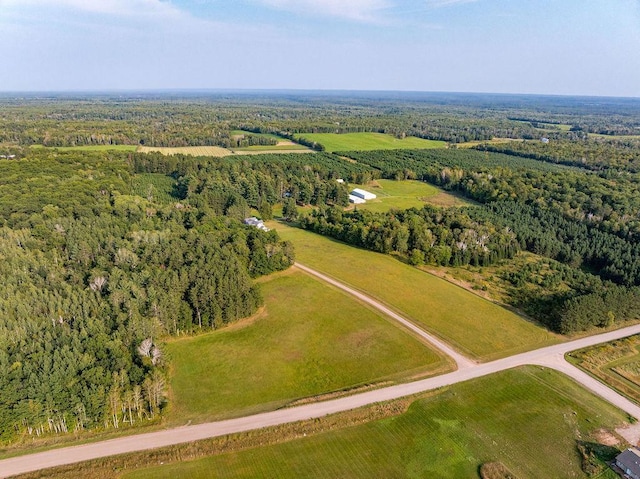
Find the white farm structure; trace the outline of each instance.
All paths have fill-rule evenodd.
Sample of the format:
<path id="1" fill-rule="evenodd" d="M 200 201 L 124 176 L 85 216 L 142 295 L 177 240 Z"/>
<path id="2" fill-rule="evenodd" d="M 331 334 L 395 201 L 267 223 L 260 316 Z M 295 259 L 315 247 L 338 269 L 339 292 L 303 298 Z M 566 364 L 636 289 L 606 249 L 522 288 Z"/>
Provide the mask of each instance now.
<path id="1" fill-rule="evenodd" d="M 351 195 L 354 196 L 358 197 L 366 201 L 367 200 L 371 200 L 376 198 L 377 196 L 376 195 L 365 190 L 359 189 L 360 188 L 355 188 L 355 189 L 351 191 Z"/>

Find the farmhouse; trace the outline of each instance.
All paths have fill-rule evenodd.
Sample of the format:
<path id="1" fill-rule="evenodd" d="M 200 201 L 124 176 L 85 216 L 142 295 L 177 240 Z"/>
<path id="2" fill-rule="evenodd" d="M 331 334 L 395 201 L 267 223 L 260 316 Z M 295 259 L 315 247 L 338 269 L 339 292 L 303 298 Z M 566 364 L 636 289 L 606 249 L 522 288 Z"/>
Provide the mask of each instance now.
<path id="1" fill-rule="evenodd" d="M 366 203 L 366 200 L 358 196 L 351 194 L 349 196 L 349 202 L 355 204 L 362 204 Z"/>
<path id="2" fill-rule="evenodd" d="M 244 224 L 256 227 L 257 228 L 264 231 L 269 231 L 269 227 L 268 229 L 264 224 L 263 221 L 255 217 L 244 218 Z"/>
<path id="3" fill-rule="evenodd" d="M 640 479 L 640 451 L 635 448 L 629 448 L 618 455 L 615 460 L 615 465 L 623 471 L 626 477 L 633 479 Z"/>
<path id="4" fill-rule="evenodd" d="M 376 195 L 365 190 L 364 190 L 357 188 L 351 191 L 351 195 L 359 197 L 363 199 L 364 200 L 368 200 L 375 199 Z"/>

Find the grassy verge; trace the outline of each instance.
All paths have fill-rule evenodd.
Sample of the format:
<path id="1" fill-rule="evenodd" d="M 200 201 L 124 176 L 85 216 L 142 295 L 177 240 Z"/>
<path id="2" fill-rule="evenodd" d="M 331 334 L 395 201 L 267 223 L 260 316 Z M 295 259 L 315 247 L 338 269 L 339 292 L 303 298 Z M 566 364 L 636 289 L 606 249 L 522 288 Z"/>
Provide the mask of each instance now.
<path id="1" fill-rule="evenodd" d="M 359 249 L 326 237 L 276 222 L 271 222 L 269 226 L 277 229 L 282 238 L 292 241 L 296 248 L 296 259 L 302 263 L 338 279 L 367 293 L 391 306 L 427 330 L 434 333 L 470 356 L 482 360 L 489 360 L 507 356 L 558 342 L 560 338 L 540 327 L 503 308 L 446 281 L 407 265 L 390 256 Z"/>
<path id="2" fill-rule="evenodd" d="M 359 151 L 393 149 L 422 149 L 443 148 L 447 146 L 445 141 L 428 140 L 414 137 L 407 137 L 403 139 L 398 139 L 391 135 L 380 133 L 347 133 L 343 134 L 323 133 L 302 133 L 295 136 L 301 138 L 323 145 L 326 152 L 343 151 Z"/>
<path id="3" fill-rule="evenodd" d="M 449 366 L 434 351 L 381 316 L 343 293 L 301 272 L 295 270 L 270 277 L 262 286 L 266 304 L 264 314 L 256 320 L 197 337 L 171 341 L 165 346 L 172 365 L 172 410 L 168 418 L 173 424 L 242 415 L 280 407 L 294 400 L 362 386 L 383 381 L 393 381 L 413 376 L 442 371 Z"/>
<path id="4" fill-rule="evenodd" d="M 174 477 L 209 478 L 299 477 L 312 478 L 414 478 L 418 477 L 441 478 L 477 477 L 480 464 L 499 461 L 519 478 L 548 477 L 558 478 L 587 477 L 582 470 L 578 445 L 598 446 L 607 456 L 618 450 L 598 444 L 599 431 L 611 429 L 627 420 L 623 414 L 557 372 L 537 367 L 522 367 L 419 396 L 411 401 L 404 399 L 310 421 L 157 450 L 99 460 L 26 476 L 60 478 L 83 477 L 91 479 L 119 476 L 133 479 Z M 617 477 L 603 468 L 602 457 L 594 461 L 601 471 L 596 477 Z M 216 455 L 189 462 L 184 461 L 212 454 Z M 143 466 L 155 466 L 133 472 Z"/>

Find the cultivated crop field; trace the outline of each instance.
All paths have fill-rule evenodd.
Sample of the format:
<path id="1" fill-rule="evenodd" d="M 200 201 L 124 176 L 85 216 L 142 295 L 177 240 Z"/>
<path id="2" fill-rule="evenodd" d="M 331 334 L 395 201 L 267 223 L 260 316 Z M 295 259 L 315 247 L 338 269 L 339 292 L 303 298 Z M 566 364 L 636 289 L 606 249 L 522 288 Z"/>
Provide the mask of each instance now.
<path id="1" fill-rule="evenodd" d="M 403 139 L 398 139 L 391 135 L 380 133 L 346 133 L 342 134 L 326 133 L 302 133 L 295 136 L 301 138 L 323 145 L 326 152 L 343 151 L 359 151 L 376 150 L 399 149 L 421 149 L 446 148 L 446 142 L 434 140 L 427 140 L 415 137 L 407 137 Z"/>
<path id="2" fill-rule="evenodd" d="M 200 146 L 178 147 L 155 147 L 141 146 L 137 148 L 140 153 L 159 152 L 165 155 L 183 154 L 184 155 L 201 156 L 222 157 L 234 154 L 229 149 L 216 146 Z"/>
<path id="3" fill-rule="evenodd" d="M 196 478 L 244 478 L 267 477 L 290 478 L 466 478 L 478 477 L 478 469 L 484 462 L 500 462 L 518 478 L 564 478 L 587 477 L 581 468 L 581 458 L 576 447 L 580 444 L 598 444 L 596 431 L 603 428 L 609 430 L 625 421 L 626 417 L 613 407 L 587 392 L 559 373 L 538 367 L 524 367 L 455 385 L 413 402 L 407 411 L 400 415 L 273 445 L 252 448 L 242 451 L 222 454 L 195 461 L 164 465 L 126 474 L 126 478 L 133 479 L 185 477 Z M 617 478 L 601 460 L 594 460 L 594 465 L 600 468 L 599 478 Z M 617 448 L 602 446 L 604 459 L 616 454 Z"/>
<path id="4" fill-rule="evenodd" d="M 506 356 L 558 342 L 561 338 L 501 307 L 448 282 L 403 263 L 393 257 L 353 247 L 332 239 L 274 221 L 269 223 L 270 227 L 275 228 L 283 239 L 292 241 L 296 249 L 296 257 L 301 263 L 318 270 L 367 293 L 391 306 L 427 330 L 439 336 L 471 357 L 484 361 Z"/>
<path id="5" fill-rule="evenodd" d="M 357 205 L 358 209 L 368 210 L 375 212 L 385 212 L 393 208 L 397 209 L 420 208 L 426 204 L 434 204 L 437 206 L 441 206 L 453 204 L 461 206 L 471 204 L 430 184 L 415 180 L 399 181 L 380 179 L 365 185 L 350 184 L 349 188 L 361 188 L 376 194 L 377 198 L 373 200 L 369 200 L 364 204 Z"/>
<path id="6" fill-rule="evenodd" d="M 567 355 L 570 361 L 590 374 L 598 378 L 636 403 L 640 403 L 640 336 L 633 336 L 582 350 L 572 352 Z"/>
<path id="7" fill-rule="evenodd" d="M 266 278 L 262 286 L 265 303 L 264 312 L 257 317 L 227 328 L 193 338 L 169 341 L 165 348 L 172 363 L 172 401 L 171 422 L 182 424 L 189 420 L 197 421 L 234 416 L 280 407 L 294 400 L 382 381 L 392 381 L 450 370 L 449 364 L 435 352 L 407 332 L 345 294 L 295 269 Z"/>

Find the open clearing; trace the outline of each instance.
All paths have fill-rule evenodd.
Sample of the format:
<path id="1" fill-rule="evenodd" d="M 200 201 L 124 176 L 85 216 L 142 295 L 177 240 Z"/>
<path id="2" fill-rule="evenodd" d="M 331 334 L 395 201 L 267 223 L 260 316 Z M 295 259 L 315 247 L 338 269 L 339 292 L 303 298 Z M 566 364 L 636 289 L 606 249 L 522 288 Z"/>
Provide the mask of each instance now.
<path id="1" fill-rule="evenodd" d="M 276 229 L 283 239 L 292 241 L 296 249 L 296 259 L 302 263 L 358 289 L 387 304 L 422 327 L 443 339 L 468 356 L 485 361 L 511 355 L 558 342 L 559 337 L 507 310 L 443 280 L 405 264 L 391 256 L 360 249 L 320 235 L 273 221 L 268 226 Z"/>
<path id="2" fill-rule="evenodd" d="M 343 134 L 327 133 L 302 133 L 295 135 L 295 139 L 302 138 L 323 145 L 326 152 L 343 151 L 359 151 L 393 149 L 422 149 L 445 148 L 447 143 L 445 141 L 428 140 L 414 137 L 407 137 L 403 139 L 398 139 L 391 135 L 380 133 L 347 133 Z"/>
<path id="3" fill-rule="evenodd" d="M 162 153 L 164 155 L 170 155 L 179 154 L 197 156 L 223 157 L 234 154 L 233 152 L 225 148 L 214 146 L 200 146 L 178 147 L 156 147 L 140 146 L 138 151 L 143 153 L 156 152 Z"/>
<path id="4" fill-rule="evenodd" d="M 262 285 L 266 306 L 263 315 L 254 320 L 196 337 L 171 341 L 166 346 L 166 351 L 171 360 L 172 409 L 169 415 L 171 423 L 199 422 L 275 409 L 295 400 L 383 381 L 393 381 L 450 370 L 450 363 L 407 332 L 345 294 L 295 269 L 269 277 Z"/>
<path id="5" fill-rule="evenodd" d="M 471 204 L 461 199 L 427 183 L 415 180 L 397 181 L 385 179 L 380 179 L 365 185 L 350 184 L 349 188 L 361 188 L 371 192 L 377 195 L 376 199 L 367 201 L 366 203 L 357 205 L 357 209 L 369 210 L 373 212 L 385 212 L 394 209 L 422 208 L 426 204 L 433 204 L 437 206 L 444 206 L 457 205 L 461 206 Z"/>
<path id="6" fill-rule="evenodd" d="M 569 361 L 602 381 L 635 403 L 640 404 L 640 335 L 626 338 L 570 353 L 566 356 Z"/>
<path id="7" fill-rule="evenodd" d="M 202 478 L 252 478 L 257 477 L 304 478 L 411 478 L 415 477 L 446 478 L 478 477 L 478 469 L 481 463 L 499 461 L 519 478 L 559 478 L 586 477 L 581 468 L 576 441 L 597 442 L 603 431 L 611 430 L 626 419 L 618 410 L 587 392 L 559 373 L 539 367 L 522 367 L 456 385 L 417 400 L 402 414 L 333 431 L 301 437 L 287 442 L 218 455 L 190 462 L 163 465 L 130 473 L 123 476 L 132 479 L 181 477 Z M 598 477 L 617 477 L 608 471 Z M 615 449 L 605 449 L 609 453 L 615 453 Z"/>

